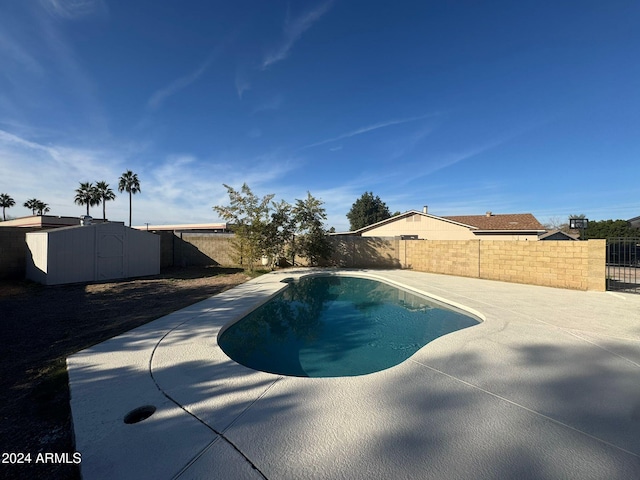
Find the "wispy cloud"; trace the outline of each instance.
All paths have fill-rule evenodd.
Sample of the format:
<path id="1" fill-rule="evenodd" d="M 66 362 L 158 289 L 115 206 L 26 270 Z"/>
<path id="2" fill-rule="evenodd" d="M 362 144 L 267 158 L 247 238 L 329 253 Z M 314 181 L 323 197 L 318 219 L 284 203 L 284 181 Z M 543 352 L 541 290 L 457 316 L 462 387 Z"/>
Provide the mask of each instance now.
<path id="1" fill-rule="evenodd" d="M 41 75 L 43 72 L 43 68 L 39 62 L 34 57 L 13 38 L 10 38 L 5 31 L 0 30 L 0 58 L 5 58 L 5 76 L 6 74 L 6 67 L 9 62 L 15 63 L 29 72 L 34 74 Z"/>
<path id="2" fill-rule="evenodd" d="M 104 15 L 108 13 L 108 9 L 104 0 L 41 0 L 40 2 L 46 10 L 53 16 L 69 20 L 75 20 L 80 18 Z"/>
<path id="3" fill-rule="evenodd" d="M 160 108 L 165 100 L 169 97 L 174 95 L 200 79 L 200 78 L 223 53 L 228 46 L 232 43 L 242 29 L 238 29 L 222 39 L 205 59 L 195 70 L 175 80 L 166 86 L 154 92 L 147 102 L 147 106 L 153 110 Z M 251 86 L 247 84 L 242 92 Z"/>
<path id="4" fill-rule="evenodd" d="M 302 35 L 306 31 L 324 15 L 332 6 L 334 0 L 330 0 L 321 4 L 316 8 L 292 19 L 291 19 L 288 13 L 284 24 L 283 38 L 278 46 L 266 54 L 262 62 L 262 70 L 273 64 L 286 59 L 289 55 L 290 51 L 294 45 Z"/>
<path id="5" fill-rule="evenodd" d="M 396 186 L 407 185 L 421 179 L 438 171 L 452 166 L 458 163 L 472 158 L 481 154 L 506 142 L 509 139 L 502 139 L 500 140 L 490 141 L 484 144 L 467 148 L 461 150 L 435 154 L 424 154 L 415 155 L 419 159 L 405 164 L 405 171 L 412 171 L 411 176 L 404 175 L 398 178 L 396 182 Z"/>
<path id="6" fill-rule="evenodd" d="M 21 8 L 17 8 L 0 17 L 0 63 L 3 71 L 0 77 L 0 86 L 2 107 L 3 121 L 27 122 L 33 112 L 37 112 L 33 123 L 41 123 L 43 111 L 48 107 L 64 104 L 65 111 L 58 114 L 57 125 L 62 124 L 61 118 L 68 112 L 80 109 L 83 117 L 89 120 L 88 125 L 100 127 L 104 126 L 101 109 L 95 95 L 96 85 L 84 69 L 60 21 L 48 8 L 64 8 L 67 2 L 41 2 L 19 2 Z M 71 1 L 69 8 L 74 7 Z"/>
<path id="7" fill-rule="evenodd" d="M 244 92 L 251 88 L 251 84 L 248 75 L 243 71 L 237 71 L 235 79 L 235 85 L 237 93 L 239 98 L 242 99 Z"/>
<path id="8" fill-rule="evenodd" d="M 255 115 L 257 113 L 265 111 L 274 110 L 278 110 L 282 105 L 284 101 L 284 98 L 282 94 L 277 94 L 272 98 L 262 103 L 255 108 L 251 113 L 251 115 Z"/>
<path id="9" fill-rule="evenodd" d="M 73 203 L 74 192 L 80 182 L 105 180 L 115 190 L 119 176 L 129 168 L 139 174 L 142 190 L 133 200 L 133 224 L 140 225 L 147 223 L 161 224 L 174 223 L 195 223 L 218 220 L 211 206 L 229 201 L 222 182 L 239 187 L 246 181 L 255 192 L 264 194 L 279 191 L 282 184 L 302 162 L 298 159 L 280 151 L 247 158 L 238 154 L 218 154 L 214 157 L 204 158 L 187 153 L 158 156 L 151 146 L 123 146 L 118 141 L 91 149 L 53 143 L 40 143 L 0 129 L 0 191 L 15 198 L 16 205 L 7 212 L 12 217 L 30 214 L 21 204 L 29 198 L 38 198 L 48 204 L 53 215 L 80 215 L 84 209 Z M 124 221 L 128 216 L 128 197 L 117 193 L 117 199 L 107 205 L 107 215 L 111 220 Z M 98 216 L 98 210 L 91 212 Z M 145 158 L 153 159 L 146 163 Z"/>
<path id="10" fill-rule="evenodd" d="M 5 179 L 11 179 L 10 183 L 0 180 L 0 190 L 11 195 L 15 200 L 17 205 L 9 213 L 13 216 L 28 215 L 27 210 L 22 207 L 22 203 L 28 198 L 36 197 L 50 205 L 53 215 L 72 215 L 80 213 L 73 203 L 73 192 L 81 181 L 98 181 L 105 180 L 113 186 L 119 175 L 123 170 L 119 159 L 123 158 L 122 152 L 95 148 L 90 149 L 40 143 L 28 140 L 0 129 L 0 168 Z"/>
<path id="11" fill-rule="evenodd" d="M 395 160 L 403 157 L 413 151 L 416 147 L 422 140 L 428 136 L 433 132 L 434 128 L 433 126 L 426 126 L 428 127 L 422 128 L 408 136 L 399 141 L 399 145 L 391 155 L 391 159 Z"/>
<path id="12" fill-rule="evenodd" d="M 424 119 L 435 115 L 433 113 L 419 116 L 387 121 L 364 127 L 327 139 L 304 146 L 302 149 L 312 148 L 334 142 L 360 135 L 373 131 L 395 125 L 399 125 Z"/>
<path id="13" fill-rule="evenodd" d="M 465 148 L 457 149 L 446 152 L 432 153 L 428 152 L 418 153 L 413 155 L 414 160 L 407 163 L 406 168 L 412 170 L 412 176 L 399 181 L 403 184 L 407 184 L 436 172 L 472 158 L 498 147 L 531 130 L 534 127 L 524 127 L 513 130 L 495 138 L 486 140 L 484 143 L 478 144 Z"/>
<path id="14" fill-rule="evenodd" d="M 278 184 L 293 169 L 297 168 L 298 164 L 296 160 L 277 153 L 262 155 L 247 159 L 243 168 L 236 168 L 242 162 L 233 155 L 220 154 L 214 158 L 199 158 L 193 154 L 168 155 L 146 170 L 146 177 L 142 178 L 144 195 L 137 199 L 138 213 L 134 213 L 134 223 L 140 225 L 146 222 L 160 224 L 183 223 L 196 223 L 219 220 L 211 207 L 229 202 L 227 193 L 222 184 L 228 184 L 238 188 L 245 182 L 258 194 L 271 193 L 270 185 Z"/>
<path id="15" fill-rule="evenodd" d="M 172 82 L 167 86 L 156 91 L 150 98 L 147 103 L 148 107 L 154 110 L 160 108 L 166 99 L 182 90 L 198 80 L 203 75 L 213 62 L 216 55 L 212 54 L 194 71 Z"/>

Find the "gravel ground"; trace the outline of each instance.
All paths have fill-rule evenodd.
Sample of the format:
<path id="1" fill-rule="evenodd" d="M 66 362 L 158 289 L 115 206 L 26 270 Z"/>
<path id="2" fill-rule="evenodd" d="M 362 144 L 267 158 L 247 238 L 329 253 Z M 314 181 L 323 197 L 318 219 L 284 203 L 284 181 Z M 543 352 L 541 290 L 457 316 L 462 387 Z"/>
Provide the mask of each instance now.
<path id="1" fill-rule="evenodd" d="M 65 360 L 71 354 L 247 281 L 250 277 L 240 269 L 209 267 L 190 267 L 164 271 L 158 276 L 108 283 L 59 286 L 43 286 L 28 282 L 0 282 L 0 289 L 0 410 L 0 478 L 23 479 L 43 478 L 52 479 L 79 479 L 79 470 L 73 462 L 74 445 L 69 404 L 69 394 Z M 44 453 L 68 454 L 69 463 L 36 463 Z M 19 459 L 9 453 L 30 454 L 30 464 L 6 464 Z"/>

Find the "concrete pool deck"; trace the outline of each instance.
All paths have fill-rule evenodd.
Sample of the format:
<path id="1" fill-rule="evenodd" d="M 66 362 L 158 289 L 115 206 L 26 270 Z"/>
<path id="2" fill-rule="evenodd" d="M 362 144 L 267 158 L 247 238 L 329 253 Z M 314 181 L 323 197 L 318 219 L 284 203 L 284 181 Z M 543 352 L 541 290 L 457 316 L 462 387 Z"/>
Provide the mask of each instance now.
<path id="1" fill-rule="evenodd" d="M 81 452 L 83 479 L 302 479 L 405 479 L 426 478 L 449 479 L 640 479 L 640 295 L 576 291 L 398 270 L 329 270 L 339 274 L 358 274 L 397 283 L 476 311 L 484 320 L 481 324 L 435 339 L 398 366 L 365 376 L 334 378 L 298 378 L 258 372 L 235 363 L 216 345 L 220 328 L 240 318 L 280 290 L 286 277 L 297 277 L 319 270 L 292 269 L 268 274 L 73 355 L 67 360 L 77 452 Z M 126 413 L 145 405 L 156 406 L 155 414 L 140 423 L 124 424 Z"/>

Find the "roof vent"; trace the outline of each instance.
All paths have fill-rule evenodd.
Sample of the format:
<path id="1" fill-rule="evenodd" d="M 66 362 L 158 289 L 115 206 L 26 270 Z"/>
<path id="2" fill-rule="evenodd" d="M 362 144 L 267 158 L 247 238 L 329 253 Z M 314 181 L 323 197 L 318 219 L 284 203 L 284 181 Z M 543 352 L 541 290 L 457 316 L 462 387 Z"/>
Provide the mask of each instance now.
<path id="1" fill-rule="evenodd" d="M 491 211 L 487 211 L 486 213 L 486 217 L 491 217 L 493 215 Z"/>
<path id="2" fill-rule="evenodd" d="M 91 216 L 87 215 L 83 215 L 81 216 L 80 217 L 80 225 L 85 226 L 92 225 L 92 221 L 93 219 Z"/>
<path id="3" fill-rule="evenodd" d="M 428 207 L 426 204 L 424 207 L 423 205 L 423 210 L 422 210 L 424 214 L 427 214 L 428 212 Z"/>

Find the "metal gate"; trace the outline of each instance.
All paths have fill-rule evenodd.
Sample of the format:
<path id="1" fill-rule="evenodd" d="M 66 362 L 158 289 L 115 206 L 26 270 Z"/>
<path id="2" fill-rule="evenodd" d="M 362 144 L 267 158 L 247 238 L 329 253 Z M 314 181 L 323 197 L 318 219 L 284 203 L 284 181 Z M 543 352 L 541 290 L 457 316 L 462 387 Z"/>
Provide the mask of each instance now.
<path id="1" fill-rule="evenodd" d="M 606 260 L 607 272 L 607 290 L 616 291 L 623 291 L 635 293 L 640 293 L 640 238 L 632 238 L 624 237 L 622 238 L 613 238 L 607 239 L 607 256 Z"/>

